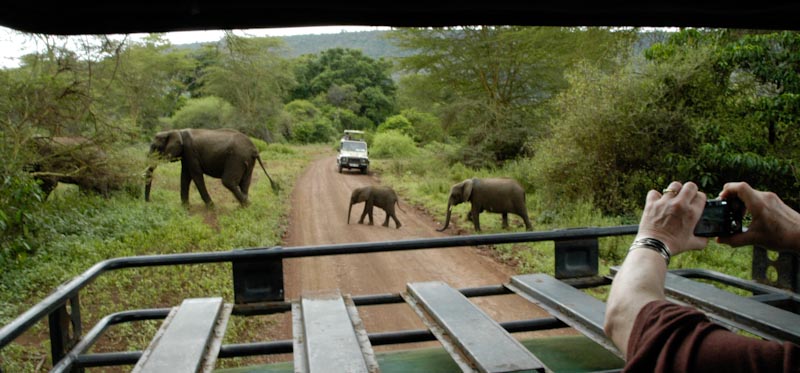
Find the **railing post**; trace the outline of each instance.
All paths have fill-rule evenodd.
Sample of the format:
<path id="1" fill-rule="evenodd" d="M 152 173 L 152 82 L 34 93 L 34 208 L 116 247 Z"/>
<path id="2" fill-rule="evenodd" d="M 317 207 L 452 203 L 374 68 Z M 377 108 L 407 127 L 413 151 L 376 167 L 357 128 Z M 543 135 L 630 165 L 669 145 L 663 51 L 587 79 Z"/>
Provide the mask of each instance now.
<path id="1" fill-rule="evenodd" d="M 48 315 L 51 345 L 51 349 L 52 365 L 57 364 L 61 359 L 65 357 L 69 350 L 76 345 L 79 340 L 82 333 L 82 328 L 80 310 L 79 296 L 76 294 L 65 303 Z M 83 369 L 73 367 L 72 372 L 83 372 Z M 69 304 L 69 310 L 66 308 Z"/>
<path id="2" fill-rule="evenodd" d="M 250 260 L 246 261 L 242 260 L 234 260 L 232 265 L 233 269 L 233 275 L 235 304 L 243 304 L 274 301 L 284 301 L 283 267 L 281 258 L 274 259 Z"/>
<path id="3" fill-rule="evenodd" d="M 555 278 L 560 279 L 597 276 L 599 271 L 599 243 L 596 237 L 591 238 L 560 240 L 558 239 L 554 240 L 555 252 Z"/>
<path id="4" fill-rule="evenodd" d="M 771 260 L 768 256 L 768 249 L 760 246 L 753 246 L 752 273 L 752 278 L 757 282 L 785 289 L 790 290 L 796 293 L 800 290 L 800 258 L 797 254 L 785 252 L 779 253 L 777 260 Z M 771 267 L 778 277 L 771 279 L 768 272 Z"/>

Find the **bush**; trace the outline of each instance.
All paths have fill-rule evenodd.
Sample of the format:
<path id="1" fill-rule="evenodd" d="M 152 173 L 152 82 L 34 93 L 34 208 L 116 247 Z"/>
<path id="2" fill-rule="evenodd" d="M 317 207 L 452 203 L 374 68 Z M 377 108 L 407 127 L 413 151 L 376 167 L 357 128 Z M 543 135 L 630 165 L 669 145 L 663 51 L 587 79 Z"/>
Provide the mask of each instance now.
<path id="1" fill-rule="evenodd" d="M 188 100 L 185 106 L 176 112 L 172 118 L 172 127 L 176 129 L 185 128 L 209 128 L 209 129 L 230 127 L 234 116 L 235 110 L 232 105 L 220 98 L 213 96 L 209 96 L 200 98 Z"/>
<path id="2" fill-rule="evenodd" d="M 39 211 L 43 197 L 42 192 L 37 183 L 28 173 L 21 171 L 2 176 L 0 180 L 0 234 L 0 268 L 7 262 L 19 260 L 33 253 L 33 249 L 27 241 L 34 236 L 41 224 Z"/>
<path id="3" fill-rule="evenodd" d="M 414 130 L 412 124 L 405 116 L 401 115 L 395 115 L 386 119 L 383 123 L 378 126 L 377 131 L 379 133 L 389 131 L 397 131 L 401 133 L 410 137 L 414 137 Z"/>
<path id="4" fill-rule="evenodd" d="M 411 157 L 417 154 L 418 151 L 412 138 L 397 131 L 389 131 L 383 132 L 375 135 L 371 149 L 370 155 L 374 156 L 377 158 L 396 158 Z"/>
<path id="5" fill-rule="evenodd" d="M 294 142 L 302 144 L 321 143 L 326 143 L 334 136 L 335 130 L 330 122 L 325 118 L 321 117 L 299 123 L 294 126 L 294 132 L 292 138 Z"/>
<path id="6" fill-rule="evenodd" d="M 257 138 L 251 137 L 250 138 L 250 139 L 253 143 L 259 153 L 263 152 L 267 150 L 268 146 L 267 142 Z"/>

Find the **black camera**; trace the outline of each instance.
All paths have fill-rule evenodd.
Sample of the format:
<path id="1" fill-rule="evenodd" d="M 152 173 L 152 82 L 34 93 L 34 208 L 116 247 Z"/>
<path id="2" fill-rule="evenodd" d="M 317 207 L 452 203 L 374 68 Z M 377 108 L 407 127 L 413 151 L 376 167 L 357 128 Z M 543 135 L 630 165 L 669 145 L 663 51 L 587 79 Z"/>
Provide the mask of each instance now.
<path id="1" fill-rule="evenodd" d="M 694 231 L 695 236 L 706 237 L 713 237 L 728 236 L 742 232 L 742 220 L 744 209 L 744 205 L 742 201 L 735 197 L 731 197 L 726 199 L 715 199 L 707 201 L 701 217 Z"/>

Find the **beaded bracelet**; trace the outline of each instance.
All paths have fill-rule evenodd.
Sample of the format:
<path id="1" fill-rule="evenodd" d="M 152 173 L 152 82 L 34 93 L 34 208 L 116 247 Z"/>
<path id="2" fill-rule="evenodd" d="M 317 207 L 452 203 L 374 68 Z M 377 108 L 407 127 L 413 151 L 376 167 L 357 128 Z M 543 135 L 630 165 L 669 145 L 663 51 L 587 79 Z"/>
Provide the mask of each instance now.
<path id="1" fill-rule="evenodd" d="M 665 260 L 667 266 L 669 265 L 671 257 L 671 253 L 668 247 L 661 241 L 657 239 L 645 237 L 636 239 L 632 244 L 628 252 L 636 249 L 643 248 L 649 249 L 658 252 Z"/>

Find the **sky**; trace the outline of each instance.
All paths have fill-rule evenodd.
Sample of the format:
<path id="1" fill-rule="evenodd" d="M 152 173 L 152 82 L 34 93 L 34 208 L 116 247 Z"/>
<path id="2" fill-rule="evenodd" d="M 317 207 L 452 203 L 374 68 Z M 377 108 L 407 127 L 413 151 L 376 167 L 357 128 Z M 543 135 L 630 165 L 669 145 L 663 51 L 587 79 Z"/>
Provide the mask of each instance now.
<path id="1" fill-rule="evenodd" d="M 14 30 L 0 26 L 0 68 L 11 68 L 19 66 L 19 57 L 37 50 L 36 42 L 30 37 Z M 384 30 L 389 28 L 370 26 L 320 26 L 316 27 L 305 27 L 235 30 L 236 35 L 267 36 L 285 36 L 311 34 L 324 34 L 361 31 Z M 222 30 L 211 30 L 207 31 L 186 31 L 165 33 L 172 44 L 186 44 L 196 42 L 210 42 L 220 40 L 223 34 Z M 131 34 L 133 38 L 141 37 L 147 34 Z"/>

